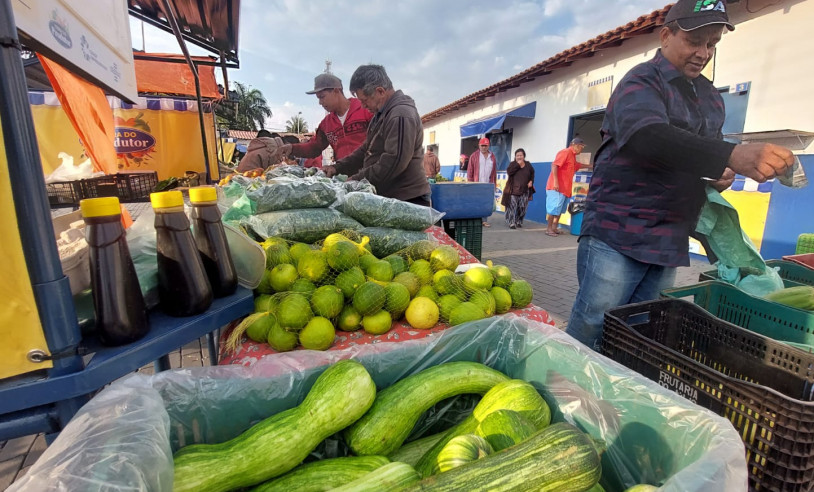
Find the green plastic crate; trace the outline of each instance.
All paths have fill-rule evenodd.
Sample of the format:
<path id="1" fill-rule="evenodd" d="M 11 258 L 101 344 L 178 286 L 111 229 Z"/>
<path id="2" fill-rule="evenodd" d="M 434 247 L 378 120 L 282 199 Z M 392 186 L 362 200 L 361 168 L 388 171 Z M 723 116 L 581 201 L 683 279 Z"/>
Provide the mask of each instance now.
<path id="1" fill-rule="evenodd" d="M 814 253 L 814 233 L 805 233 L 799 235 L 796 245 L 796 249 L 795 254 Z"/>
<path id="2" fill-rule="evenodd" d="M 482 219 L 460 219 L 458 220 L 448 220 L 444 221 L 444 229 L 447 234 L 479 260 L 481 259 L 482 245 Z"/>
<path id="3" fill-rule="evenodd" d="M 786 287 L 790 287 L 802 285 L 814 286 L 814 270 L 794 262 L 782 260 L 767 260 L 766 265 L 770 267 L 775 267 L 779 268 L 778 273 L 783 280 Z M 703 272 L 699 275 L 699 281 L 719 280 L 717 269 L 709 271 Z"/>
<path id="4" fill-rule="evenodd" d="M 751 295 L 727 283 L 719 281 L 707 281 L 688 286 L 666 289 L 661 292 L 662 297 L 683 298 L 692 296 L 694 302 L 715 316 L 743 328 L 779 341 L 808 345 L 814 345 L 814 312 L 794 308 Z"/>

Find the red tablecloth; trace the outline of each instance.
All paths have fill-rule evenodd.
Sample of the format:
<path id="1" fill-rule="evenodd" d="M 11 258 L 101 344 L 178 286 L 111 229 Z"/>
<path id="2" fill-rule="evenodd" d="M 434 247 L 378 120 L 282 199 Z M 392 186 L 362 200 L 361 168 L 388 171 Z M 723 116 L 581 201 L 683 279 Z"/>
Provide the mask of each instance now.
<path id="1" fill-rule="evenodd" d="M 396 342 L 424 338 L 449 328 L 448 324 L 439 324 L 432 328 L 425 330 L 412 328 L 405 320 L 400 320 L 393 323 L 391 330 L 382 335 L 372 335 L 360 329 L 354 332 L 346 332 L 338 331 L 334 344 L 329 350 L 338 350 L 357 345 L 373 344 L 383 342 Z M 232 351 L 224 350 L 225 341 L 232 329 L 238 323 L 233 323 L 225 330 L 221 338 L 219 364 L 234 364 L 250 366 L 265 356 L 277 354 L 268 344 L 255 342 L 244 336 L 243 340 L 236 350 Z M 427 230 L 439 244 L 451 245 L 458 249 L 461 264 L 478 263 L 477 259 L 457 243 L 439 227 L 433 227 Z M 521 309 L 509 311 L 532 320 L 554 325 L 553 321 L 546 311 L 534 305 Z"/>

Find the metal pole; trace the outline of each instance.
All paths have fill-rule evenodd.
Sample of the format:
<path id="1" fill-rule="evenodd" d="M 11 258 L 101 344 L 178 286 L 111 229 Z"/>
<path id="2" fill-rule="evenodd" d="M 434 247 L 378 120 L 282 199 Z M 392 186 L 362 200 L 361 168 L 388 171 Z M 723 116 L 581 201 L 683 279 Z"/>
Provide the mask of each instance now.
<path id="1" fill-rule="evenodd" d="M 54 233 L 32 115 L 28 101 L 27 89 L 19 41 L 10 0 L 0 0 L 0 117 L 8 163 L 8 170 L 21 240 L 43 330 L 51 353 L 70 353 L 79 344 L 81 337 L 68 280 L 63 273 L 54 237 Z M 53 376 L 76 372 L 83 369 L 82 359 L 75 353 L 53 360 L 53 368 L 48 373 Z"/>
<path id="2" fill-rule="evenodd" d="M 198 108 L 199 122 L 201 133 L 206 173 L 206 183 L 211 184 L 210 164 L 208 150 L 208 145 L 206 139 L 206 132 L 203 114 L 203 106 L 200 87 L 200 83 L 197 68 L 191 58 L 176 19 L 174 10 L 170 4 L 170 0 L 163 0 L 165 14 L 170 25 L 175 35 L 194 78 L 196 91 L 196 97 Z"/>

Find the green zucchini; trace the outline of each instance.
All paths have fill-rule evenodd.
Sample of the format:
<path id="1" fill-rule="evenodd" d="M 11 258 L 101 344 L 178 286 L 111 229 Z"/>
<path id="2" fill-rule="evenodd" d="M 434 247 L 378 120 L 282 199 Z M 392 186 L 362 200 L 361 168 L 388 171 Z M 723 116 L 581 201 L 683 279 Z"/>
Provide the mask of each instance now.
<path id="1" fill-rule="evenodd" d="M 389 456 L 390 460 L 402 462 L 415 466 L 421 457 L 431 448 L 444 436 L 445 431 L 425 437 L 421 438 L 403 445 L 395 452 Z"/>
<path id="2" fill-rule="evenodd" d="M 431 475 L 434 471 L 437 455 L 450 440 L 456 436 L 475 433 L 479 424 L 490 414 L 496 411 L 505 409 L 515 411 L 523 416 L 539 430 L 545 427 L 550 423 L 551 415 L 549 407 L 537 391 L 530 383 L 520 380 L 509 380 L 497 385 L 485 394 L 470 416 L 447 432 L 442 439 L 421 458 L 415 468 L 424 477 Z"/>
<path id="3" fill-rule="evenodd" d="M 174 457 L 174 491 L 219 492 L 255 485 L 285 473 L 297 466 L 320 442 L 359 419 L 371 406 L 376 395 L 375 384 L 364 366 L 352 360 L 343 360 L 327 368 L 317 379 L 304 400 L 300 405 L 267 418 L 231 440 L 217 444 L 197 444 L 180 449 Z"/>
<path id="4" fill-rule="evenodd" d="M 450 440 L 444 447 L 439 454 L 436 461 L 436 469 L 438 473 L 445 472 L 463 465 L 477 460 L 493 453 L 494 451 L 491 445 L 483 438 L 474 434 L 465 434 L 467 435 L 457 436 Z"/>
<path id="5" fill-rule="evenodd" d="M 476 434 L 484 438 L 492 447 L 496 452 L 519 443 L 527 439 L 538 430 L 535 425 L 530 422 L 520 414 L 512 410 L 498 410 L 486 416 L 476 429 Z"/>
<path id="6" fill-rule="evenodd" d="M 385 457 L 375 456 L 355 457 L 351 456 L 321 460 L 304 464 L 281 476 L 251 489 L 251 492 L 323 492 L 349 483 L 389 463 L 389 459 Z"/>
<path id="7" fill-rule="evenodd" d="M 392 462 L 354 481 L 337 488 L 332 489 L 332 492 L 377 492 L 390 491 L 400 487 L 407 486 L 420 480 L 420 476 L 410 465 L 400 462 Z"/>
<path id="8" fill-rule="evenodd" d="M 399 381 L 378 393 L 373 405 L 365 415 L 345 431 L 345 440 L 356 455 L 390 455 L 398 449 L 409 435 L 421 415 L 433 405 L 442 400 L 456 395 L 468 393 L 484 394 L 498 384 L 508 380 L 507 376 L 482 364 L 473 362 L 451 362 L 429 368 Z"/>
<path id="9" fill-rule="evenodd" d="M 538 432 L 524 442 L 449 471 L 432 476 L 397 490 L 407 492 L 427 491 L 442 492 L 466 490 L 478 490 L 494 492 L 511 491 L 585 492 L 598 482 L 601 475 L 601 460 L 590 437 L 572 425 L 563 422 L 554 424 Z"/>

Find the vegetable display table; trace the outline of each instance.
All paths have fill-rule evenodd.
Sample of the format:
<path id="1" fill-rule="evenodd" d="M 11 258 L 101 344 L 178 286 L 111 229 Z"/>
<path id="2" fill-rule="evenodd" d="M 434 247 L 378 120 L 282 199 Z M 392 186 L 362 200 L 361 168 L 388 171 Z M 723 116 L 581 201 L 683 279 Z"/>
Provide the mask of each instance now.
<path id="1" fill-rule="evenodd" d="M 403 319 L 394 322 L 391 328 L 387 333 L 380 335 L 372 335 L 360 329 L 354 332 L 337 331 L 337 337 L 329 350 L 339 350 L 354 346 L 419 339 L 435 335 L 449 328 L 448 324 L 440 323 L 434 327 L 426 330 L 413 328 Z M 252 366 L 259 360 L 266 356 L 278 353 L 267 344 L 253 341 L 244 336 L 242 342 L 235 351 L 226 351 L 225 342 L 237 322 L 233 322 L 227 329 L 223 330 L 220 345 L 219 364 L 231 364 L 247 366 Z M 435 226 L 426 231 L 440 244 L 453 246 L 459 251 L 461 265 L 479 262 L 474 256 L 457 243 L 439 227 Z M 544 309 L 531 305 L 523 309 L 512 310 L 510 312 L 531 320 L 553 325 L 553 320 Z"/>

